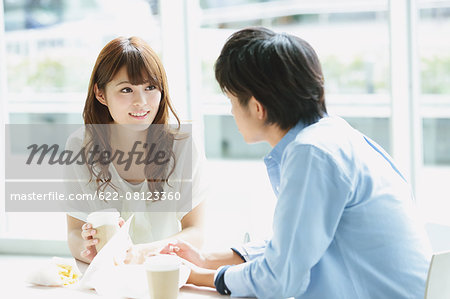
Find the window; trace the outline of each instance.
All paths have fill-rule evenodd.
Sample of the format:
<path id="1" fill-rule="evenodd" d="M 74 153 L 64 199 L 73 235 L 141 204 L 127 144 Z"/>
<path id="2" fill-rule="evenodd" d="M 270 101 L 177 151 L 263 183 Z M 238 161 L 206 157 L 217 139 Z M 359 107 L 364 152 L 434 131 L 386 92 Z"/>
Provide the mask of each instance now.
<path id="1" fill-rule="evenodd" d="M 450 175 L 450 72 L 450 44 L 445 37 L 450 35 L 450 1 L 441 1 L 419 0 L 418 5 L 418 14 L 417 37 L 420 67 L 420 80 L 419 114 L 422 132 L 416 132 L 422 135 L 422 155 L 423 165 L 417 180 L 417 193 L 425 215 L 428 220 L 449 225 L 450 221 L 447 213 L 450 203 L 448 179 Z"/>
<path id="2" fill-rule="evenodd" d="M 201 1 L 203 12 L 202 39 L 212 41 L 202 48 L 201 57 L 202 61 L 203 103 L 207 122 L 214 126 L 213 121 L 215 117 L 220 118 L 228 113 L 229 106 L 214 79 L 213 65 L 225 40 L 233 31 L 246 26 L 268 26 L 277 31 L 282 31 L 298 35 L 310 43 L 317 51 L 322 63 L 326 84 L 326 96 L 329 110 L 352 120 L 352 124 L 364 131 L 371 130 L 380 118 L 389 123 L 390 112 L 389 51 L 389 30 L 387 1 L 360 1 L 337 6 L 330 1 L 318 1 L 314 4 L 297 3 L 293 1 Z M 378 133 L 372 136 L 389 151 L 390 133 L 388 125 L 375 128 Z M 217 148 L 221 147 L 226 158 L 228 148 L 233 146 L 229 140 L 216 139 L 213 156 L 217 154 Z M 249 146 L 249 152 L 255 154 L 254 158 L 260 158 L 260 152 Z M 357 116 L 371 117 L 371 122 Z M 223 121 L 216 121 L 215 125 L 222 125 Z M 211 128 L 208 131 L 225 131 Z M 224 130 L 234 130 L 228 127 Z"/>
<path id="3" fill-rule="evenodd" d="M 270 228 L 254 225 L 252 220 L 263 219 L 262 223 L 270 223 L 275 199 L 272 190 L 261 187 L 270 185 L 266 175 L 260 176 L 261 171 L 266 172 L 261 158 L 270 151 L 270 146 L 263 144 L 247 145 L 239 133 L 230 112 L 230 104 L 215 81 L 213 66 L 225 41 L 234 31 L 247 26 L 265 26 L 278 31 L 294 34 L 308 41 L 317 52 L 322 63 L 326 87 L 326 99 L 329 112 L 343 117 L 354 126 L 383 146 L 387 151 L 391 151 L 390 108 L 390 58 L 388 5 L 387 1 L 348 1 L 336 3 L 332 1 L 217 1 L 205 0 L 200 2 L 203 12 L 200 39 L 210 41 L 201 47 L 202 85 L 202 103 L 204 115 L 205 137 L 205 148 L 208 159 L 213 160 L 219 171 L 229 173 L 231 188 L 242 190 L 233 197 L 228 194 L 217 194 L 216 196 L 236 206 L 236 219 L 247 219 L 233 225 L 248 227 L 251 236 L 270 236 Z M 230 180 L 245 169 L 246 180 Z M 245 189 L 252 189 L 250 198 L 238 194 L 245 194 Z M 247 210 L 242 209 L 251 199 L 253 204 Z M 259 183 L 253 186 L 253 181 L 258 179 Z"/>
<path id="4" fill-rule="evenodd" d="M 161 38 L 161 22 L 158 2 L 154 0 L 139 0 L 126 3 L 118 0 L 78 1 L 57 0 L 45 1 L 2 1 L 5 19 L 1 18 L 5 55 L 6 67 L 1 69 L 2 75 L 7 74 L 6 87 L 7 92 L 2 94 L 1 102 L 7 107 L 6 123 L 17 124 L 38 124 L 43 123 L 66 124 L 83 124 L 82 113 L 91 71 L 99 52 L 107 42 L 118 36 L 139 36 L 145 39 L 157 53 L 162 54 L 163 42 Z M 65 213 L 2 213 L 4 224 L 1 238 L 57 240 L 66 240 Z M 32 226 L 22 224 L 32 222 Z"/>
<path id="5" fill-rule="evenodd" d="M 337 1 L 327 0 L 305 1 L 283 0 L 220 0 L 176 1 L 138 0 L 125 3 L 119 0 L 74 1 L 62 0 L 39 1 L 3 0 L 4 12 L 0 34 L 5 57 L 0 56 L 1 101 L 8 113 L 2 116 L 6 123 L 82 123 L 81 115 L 90 74 L 98 52 L 110 40 L 118 35 L 143 37 L 161 55 L 168 75 L 172 98 L 182 119 L 200 121 L 203 125 L 204 146 L 210 170 L 212 195 L 208 220 L 208 236 L 223 236 L 215 245 L 240 242 L 247 231 L 254 238 L 270 237 L 273 208 L 276 202 L 261 159 L 271 148 L 265 144 L 246 145 L 230 113 L 231 106 L 214 79 L 213 66 L 226 39 L 235 31 L 246 26 L 264 26 L 300 36 L 313 46 L 321 60 L 326 82 L 326 98 L 329 112 L 343 117 L 353 126 L 373 139 L 393 155 L 414 186 L 418 203 L 428 221 L 450 224 L 448 216 L 450 163 L 450 45 L 447 38 L 450 34 L 450 0 L 355 0 Z M 35 215 L 20 213 L 0 213 L 3 223 L 0 238 L 13 238 L 65 239 L 65 227 L 54 223 L 65 223 L 64 214 Z M 26 221 L 34 221 L 35 225 L 26 229 L 20 224 Z"/>

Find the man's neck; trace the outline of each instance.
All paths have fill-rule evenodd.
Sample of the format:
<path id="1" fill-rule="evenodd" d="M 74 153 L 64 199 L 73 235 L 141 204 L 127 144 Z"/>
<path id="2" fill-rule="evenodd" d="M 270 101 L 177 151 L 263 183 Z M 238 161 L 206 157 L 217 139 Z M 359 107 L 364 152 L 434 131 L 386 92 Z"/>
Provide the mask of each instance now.
<path id="1" fill-rule="evenodd" d="M 289 130 L 289 129 L 284 130 L 279 128 L 277 125 L 269 125 L 268 124 L 267 129 L 265 132 L 265 140 L 270 144 L 272 148 L 276 146 L 286 134 Z"/>

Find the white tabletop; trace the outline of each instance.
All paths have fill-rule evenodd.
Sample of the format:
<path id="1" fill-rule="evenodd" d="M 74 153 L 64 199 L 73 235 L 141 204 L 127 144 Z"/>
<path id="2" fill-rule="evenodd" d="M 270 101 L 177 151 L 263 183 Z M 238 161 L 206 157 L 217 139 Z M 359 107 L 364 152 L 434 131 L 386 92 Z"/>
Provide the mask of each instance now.
<path id="1" fill-rule="evenodd" d="M 46 259 L 50 259 L 50 257 L 17 256 L 5 255 L 0 255 L 0 298 L 43 298 L 47 299 L 56 298 L 75 298 L 79 299 L 88 298 L 105 298 L 98 295 L 94 290 L 84 291 L 74 290 L 62 287 L 50 287 L 36 286 L 28 284 L 24 281 L 26 275 L 34 265 L 36 265 Z M 191 285 L 187 285 L 180 289 L 179 299 L 200 298 L 225 298 L 211 288 L 202 288 Z"/>

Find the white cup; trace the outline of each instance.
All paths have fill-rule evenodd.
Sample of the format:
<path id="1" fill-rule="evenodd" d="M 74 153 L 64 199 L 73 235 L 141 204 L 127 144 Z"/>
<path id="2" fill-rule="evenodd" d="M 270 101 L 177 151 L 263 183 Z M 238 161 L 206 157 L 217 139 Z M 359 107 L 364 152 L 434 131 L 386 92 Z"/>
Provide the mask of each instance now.
<path id="1" fill-rule="evenodd" d="M 95 212 L 89 214 L 87 218 L 87 222 L 92 224 L 92 226 L 96 231 L 96 235 L 94 235 L 94 238 L 98 239 L 98 243 L 95 245 L 98 253 L 104 246 L 113 236 L 120 228 L 119 224 L 119 220 L 120 214 L 116 209 L 106 209 Z"/>
<path id="2" fill-rule="evenodd" d="M 144 265 L 146 271 L 149 293 L 151 299 L 177 299 L 179 292 L 179 276 L 181 261 L 177 256 L 167 255 L 158 255 L 147 258 Z"/>

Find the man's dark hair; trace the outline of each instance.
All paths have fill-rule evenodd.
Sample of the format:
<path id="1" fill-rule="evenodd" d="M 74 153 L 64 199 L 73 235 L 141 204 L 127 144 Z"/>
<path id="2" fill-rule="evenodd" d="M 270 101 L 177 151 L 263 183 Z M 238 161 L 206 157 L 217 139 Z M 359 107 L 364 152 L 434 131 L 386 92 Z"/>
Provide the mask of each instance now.
<path id="1" fill-rule="evenodd" d="M 307 124 L 313 124 L 326 113 L 326 108 L 324 94 L 324 80 L 319 60 L 313 48 L 305 41 L 298 37 L 282 33 L 276 33 L 268 29 L 260 27 L 242 29 L 233 34 L 226 42 L 215 64 L 215 76 L 222 90 L 236 96 L 242 106 L 247 107 L 248 102 L 253 95 L 262 104 L 267 111 L 267 124 L 276 124 L 282 129 L 288 129 L 296 125 L 300 120 Z"/>

